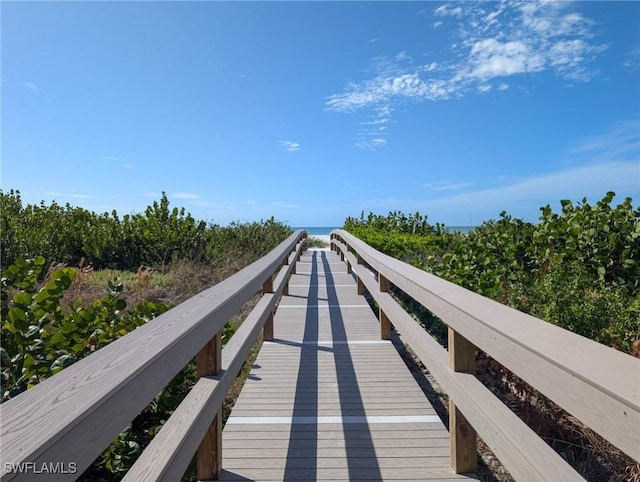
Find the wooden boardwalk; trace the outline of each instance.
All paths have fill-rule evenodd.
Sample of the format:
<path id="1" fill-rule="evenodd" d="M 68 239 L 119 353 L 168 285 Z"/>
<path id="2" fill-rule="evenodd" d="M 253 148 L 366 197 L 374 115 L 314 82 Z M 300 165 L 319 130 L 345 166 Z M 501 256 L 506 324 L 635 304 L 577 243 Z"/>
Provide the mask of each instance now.
<path id="1" fill-rule="evenodd" d="M 357 294 L 356 282 L 336 253 L 325 250 L 311 250 L 304 253 L 290 282 L 288 296 L 283 296 L 275 316 L 274 340 L 264 344 L 223 431 L 223 468 L 220 480 L 248 481 L 381 480 L 445 480 L 470 478 L 454 474 L 449 461 L 449 434 L 391 343 L 380 339 L 379 323 L 364 297 Z"/>

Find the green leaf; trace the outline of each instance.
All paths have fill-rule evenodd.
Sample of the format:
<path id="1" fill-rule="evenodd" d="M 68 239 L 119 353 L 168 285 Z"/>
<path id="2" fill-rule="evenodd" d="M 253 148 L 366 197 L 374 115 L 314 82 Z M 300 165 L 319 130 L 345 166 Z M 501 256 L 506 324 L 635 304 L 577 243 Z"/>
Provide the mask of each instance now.
<path id="1" fill-rule="evenodd" d="M 13 298 L 14 305 L 26 309 L 32 302 L 32 296 L 29 294 L 25 292 L 21 291 L 21 292 L 16 293 Z"/>
<path id="2" fill-rule="evenodd" d="M 55 345 L 59 345 L 64 343 L 68 340 L 67 339 L 64 333 L 60 330 L 58 330 L 51 336 L 50 341 L 51 343 Z"/>
<path id="3" fill-rule="evenodd" d="M 8 312 L 8 316 L 9 320 L 17 330 L 23 331 L 28 329 L 27 317 L 25 311 L 21 309 L 16 307 L 12 307 Z"/>
<path id="4" fill-rule="evenodd" d="M 54 374 L 60 371 L 74 363 L 75 363 L 76 359 L 68 354 L 64 354 L 56 359 L 51 365 L 50 368 L 53 373 Z"/>

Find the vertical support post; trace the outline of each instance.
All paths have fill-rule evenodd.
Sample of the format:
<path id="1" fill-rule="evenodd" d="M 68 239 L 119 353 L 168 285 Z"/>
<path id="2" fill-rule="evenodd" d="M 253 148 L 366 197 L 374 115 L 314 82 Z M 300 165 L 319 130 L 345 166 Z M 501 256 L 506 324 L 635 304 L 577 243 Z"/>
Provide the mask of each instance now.
<path id="1" fill-rule="evenodd" d="M 449 412 L 451 463 L 454 473 L 472 473 L 477 471 L 477 441 L 476 432 L 456 406 L 451 398 L 449 404 Z M 464 337 L 449 327 L 448 332 L 448 340 L 449 362 L 450 367 L 453 371 L 475 374 L 476 370 L 476 364 L 475 355 L 476 347 Z"/>
<path id="2" fill-rule="evenodd" d="M 340 252 L 340 258 L 343 263 L 345 259 L 344 253 L 341 249 Z"/>
<path id="3" fill-rule="evenodd" d="M 274 318 L 274 314 L 271 310 L 263 328 L 263 340 L 268 341 L 273 340 L 274 336 L 274 323 L 273 325 Z M 262 290 L 263 294 L 268 293 L 273 293 L 273 274 L 267 278 L 268 279 L 264 282 Z"/>
<path id="4" fill-rule="evenodd" d="M 390 339 L 391 335 L 391 324 L 389 319 L 385 312 L 380 308 L 379 311 L 380 327 L 380 331 L 381 339 L 386 340 Z M 389 280 L 380 273 L 378 273 L 379 289 L 380 293 L 389 291 Z"/>
<path id="5" fill-rule="evenodd" d="M 222 409 L 220 409 L 208 429 L 201 442 L 197 451 L 197 472 L 198 480 L 218 480 L 222 466 Z M 200 377 L 216 375 L 220 371 L 222 363 L 221 356 L 222 341 L 221 330 L 201 349 L 196 358 L 197 376 Z"/>
<path id="6" fill-rule="evenodd" d="M 352 268 L 351 263 L 347 261 L 347 274 L 352 274 Z"/>
<path id="7" fill-rule="evenodd" d="M 361 279 L 361 275 L 363 271 L 364 270 L 359 270 L 358 273 L 360 273 L 357 277 L 357 294 L 359 295 L 363 295 L 365 291 L 365 287 L 364 284 Z M 362 265 L 363 261 L 360 255 L 361 254 L 356 253 L 357 263 L 358 265 Z"/>

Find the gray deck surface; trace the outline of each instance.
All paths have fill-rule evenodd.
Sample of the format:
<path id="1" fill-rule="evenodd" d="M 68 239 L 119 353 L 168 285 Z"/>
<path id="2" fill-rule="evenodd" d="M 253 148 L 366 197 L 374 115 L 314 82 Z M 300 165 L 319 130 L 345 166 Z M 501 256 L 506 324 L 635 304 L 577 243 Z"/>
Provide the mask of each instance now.
<path id="1" fill-rule="evenodd" d="M 290 282 L 288 296 L 283 297 L 275 316 L 274 340 L 264 344 L 223 431 L 223 471 L 219 480 L 247 481 L 382 480 L 448 480 L 469 478 L 454 474 L 449 464 L 449 434 L 391 343 L 380 339 L 378 320 L 362 295 L 357 295 L 356 283 L 336 254 L 330 251 L 305 251 Z"/>

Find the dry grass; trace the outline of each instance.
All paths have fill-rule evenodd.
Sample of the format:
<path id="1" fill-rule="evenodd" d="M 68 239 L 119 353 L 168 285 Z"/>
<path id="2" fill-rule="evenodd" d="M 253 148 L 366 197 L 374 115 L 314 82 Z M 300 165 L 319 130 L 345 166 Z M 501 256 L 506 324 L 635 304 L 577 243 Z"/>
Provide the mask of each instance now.
<path id="1" fill-rule="evenodd" d="M 204 265 L 186 261 L 171 265 L 163 274 L 149 267 L 141 266 L 136 272 L 107 269 L 96 271 L 82 263 L 76 267 L 77 275 L 72 285 L 63 298 L 63 305 L 67 310 L 72 306 L 87 306 L 106 295 L 108 291 L 108 283 L 117 279 L 123 284 L 122 298 L 126 300 L 128 308 L 133 308 L 141 302 L 146 300 L 164 303 L 170 305 L 177 305 L 234 273 L 239 270 L 241 266 L 230 266 L 219 268 L 212 265 Z M 66 266 L 60 263 L 51 265 L 45 278 L 46 282 L 53 272 Z"/>

